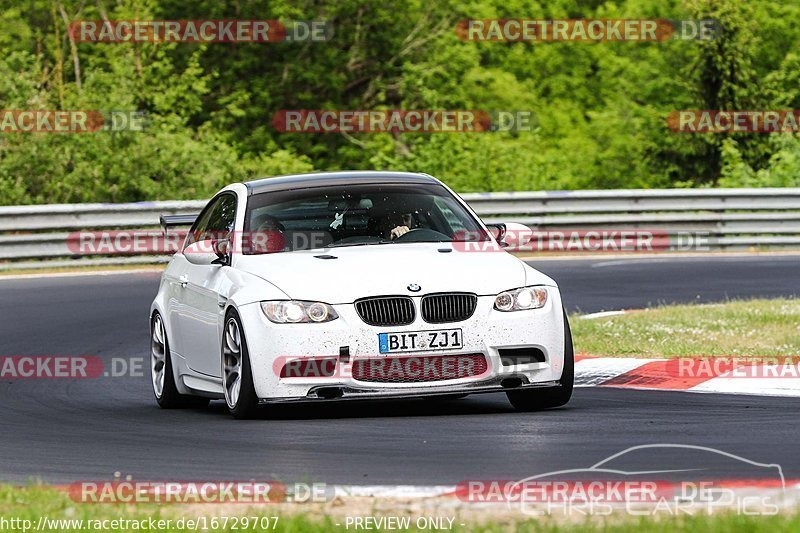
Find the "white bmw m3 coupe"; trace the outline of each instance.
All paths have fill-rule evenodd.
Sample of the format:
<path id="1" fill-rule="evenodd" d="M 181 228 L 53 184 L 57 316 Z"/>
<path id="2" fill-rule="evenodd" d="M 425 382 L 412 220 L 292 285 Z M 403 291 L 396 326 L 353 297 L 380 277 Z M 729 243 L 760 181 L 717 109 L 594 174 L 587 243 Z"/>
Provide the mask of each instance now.
<path id="1" fill-rule="evenodd" d="M 359 171 L 296 175 L 232 184 L 215 195 L 198 215 L 162 216 L 162 226 L 192 225 L 182 246 L 166 268 L 150 312 L 152 385 L 158 404 L 166 408 L 204 405 L 211 399 L 224 399 L 234 418 L 250 418 L 260 404 L 361 399 L 457 397 L 475 393 L 505 392 L 515 409 L 533 410 L 564 405 L 572 395 L 574 368 L 572 339 L 556 283 L 504 250 L 512 234 L 532 233 L 520 224 L 485 225 L 456 193 L 430 175 L 412 173 Z"/>

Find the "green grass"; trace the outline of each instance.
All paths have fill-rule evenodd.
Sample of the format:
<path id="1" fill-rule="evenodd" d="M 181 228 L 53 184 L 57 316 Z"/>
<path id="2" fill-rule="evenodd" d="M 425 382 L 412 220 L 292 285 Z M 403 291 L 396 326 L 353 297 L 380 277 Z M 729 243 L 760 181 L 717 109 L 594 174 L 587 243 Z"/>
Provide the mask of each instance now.
<path id="1" fill-rule="evenodd" d="M 455 523 L 465 522 L 465 527 L 456 527 L 453 531 L 493 532 L 497 531 L 548 532 L 557 533 L 563 531 L 610 532 L 660 532 L 685 531 L 736 532 L 740 531 L 767 532 L 800 531 L 800 514 L 772 516 L 745 516 L 728 513 L 713 515 L 685 516 L 675 517 L 663 514 L 655 519 L 635 518 L 619 514 L 608 517 L 581 518 L 577 520 L 552 518 L 534 519 L 527 517 L 511 518 L 507 516 L 495 518 L 491 509 L 476 518 L 458 518 Z M 47 531 L 126 531 L 120 528 L 90 529 L 85 521 L 111 519 L 173 519 L 173 525 L 157 531 L 193 531 L 193 529 L 176 527 L 174 521 L 183 516 L 191 518 L 221 516 L 219 508 L 176 505 L 138 505 L 80 504 L 73 501 L 62 491 L 42 486 L 18 488 L 0 484 L 0 523 L 14 519 L 30 520 L 33 529 L 41 516 L 57 520 L 84 520 L 82 529 L 75 524 L 59 528 L 51 523 Z M 309 532 L 347 532 L 343 526 L 337 526 L 336 522 L 344 523 L 341 517 L 347 515 L 346 508 L 332 508 L 341 518 L 322 516 L 317 512 L 311 516 L 303 513 L 304 508 L 298 504 L 295 512 L 281 516 L 275 528 L 209 528 L 208 531 L 274 531 L 294 533 Z M 276 510 L 265 505 L 256 510 L 236 506 L 226 508 L 227 516 L 274 516 Z M 412 521 L 418 516 L 452 516 L 456 511 L 440 509 L 411 512 Z M 368 514 L 379 516 L 396 516 L 409 515 L 407 510 L 387 510 Z M 1 526 L 0 531 L 23 531 L 18 521 L 17 527 Z M 474 510 L 470 510 L 472 517 L 476 516 Z"/>
<path id="2" fill-rule="evenodd" d="M 662 306 L 644 311 L 596 319 L 584 319 L 574 316 L 571 323 L 576 353 L 581 353 L 598 356 L 661 357 L 686 356 L 797 356 L 800 352 L 800 300 L 794 299 L 737 300 L 718 304 Z"/>

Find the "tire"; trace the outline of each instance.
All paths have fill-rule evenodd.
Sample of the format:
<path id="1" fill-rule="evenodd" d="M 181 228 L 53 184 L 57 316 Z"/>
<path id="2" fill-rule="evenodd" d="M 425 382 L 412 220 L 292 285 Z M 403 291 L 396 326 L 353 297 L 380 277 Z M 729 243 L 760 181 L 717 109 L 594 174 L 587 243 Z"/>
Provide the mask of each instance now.
<path id="1" fill-rule="evenodd" d="M 155 312 L 151 320 L 151 382 L 156 400 L 159 406 L 164 409 L 187 408 L 202 408 L 208 405 L 209 399 L 179 393 L 176 386 L 168 340 L 161 315 Z"/>
<path id="2" fill-rule="evenodd" d="M 221 351 L 222 381 L 224 394 L 227 407 L 232 416 L 237 419 L 246 419 L 251 418 L 257 413 L 258 399 L 254 387 L 248 349 L 240 318 L 236 311 L 232 309 L 226 313 L 225 326 L 223 330 Z"/>
<path id="3" fill-rule="evenodd" d="M 561 378 L 559 380 L 560 386 L 507 392 L 507 397 L 515 409 L 519 411 L 534 411 L 562 406 L 568 403 L 572 395 L 574 383 L 574 353 L 571 333 L 566 313 L 564 313 L 564 329 L 565 333 L 564 366 Z"/>

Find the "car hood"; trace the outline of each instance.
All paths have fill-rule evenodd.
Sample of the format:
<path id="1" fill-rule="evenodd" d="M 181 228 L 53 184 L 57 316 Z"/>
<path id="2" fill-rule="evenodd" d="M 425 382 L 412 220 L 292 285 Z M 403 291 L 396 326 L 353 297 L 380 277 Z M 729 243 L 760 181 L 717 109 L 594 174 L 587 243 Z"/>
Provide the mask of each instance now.
<path id="1" fill-rule="evenodd" d="M 452 291 L 471 292 L 481 295 L 493 295 L 505 290 L 526 285 L 553 284 L 550 278 L 524 265 L 522 261 L 504 251 L 466 252 L 454 250 L 450 244 L 434 243 L 369 245 L 238 257 L 236 268 L 258 276 L 272 283 L 293 299 L 301 300 L 322 301 L 333 304 L 351 303 L 359 298 L 382 295 L 410 295 Z M 421 289 L 416 293 L 409 291 L 409 284 L 419 285 Z"/>

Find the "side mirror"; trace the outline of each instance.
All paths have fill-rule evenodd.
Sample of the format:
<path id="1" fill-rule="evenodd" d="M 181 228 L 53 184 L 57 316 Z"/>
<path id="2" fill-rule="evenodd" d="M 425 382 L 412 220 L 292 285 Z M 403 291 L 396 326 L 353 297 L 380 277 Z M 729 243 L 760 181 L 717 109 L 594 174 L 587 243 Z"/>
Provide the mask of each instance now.
<path id="1" fill-rule="evenodd" d="M 221 266 L 229 266 L 231 261 L 230 258 L 230 242 L 226 237 L 225 239 L 212 240 L 212 248 L 216 256 L 216 259 L 212 261 L 212 264 L 217 264 Z"/>
<path id="2" fill-rule="evenodd" d="M 503 248 L 508 248 L 515 250 L 527 245 L 532 240 L 534 232 L 527 226 L 520 223 L 511 222 L 507 223 L 490 224 L 486 226 L 490 233 Z"/>
<path id="3" fill-rule="evenodd" d="M 184 249 L 183 254 L 190 263 L 197 265 L 210 265 L 214 264 L 221 265 L 230 265 L 229 247 L 229 243 L 227 239 L 221 240 L 204 240 L 193 243 Z"/>
<path id="4" fill-rule="evenodd" d="M 486 225 L 490 235 L 499 243 L 501 243 L 506 231 L 506 225 L 502 223 L 496 223 L 494 224 L 488 224 Z"/>

